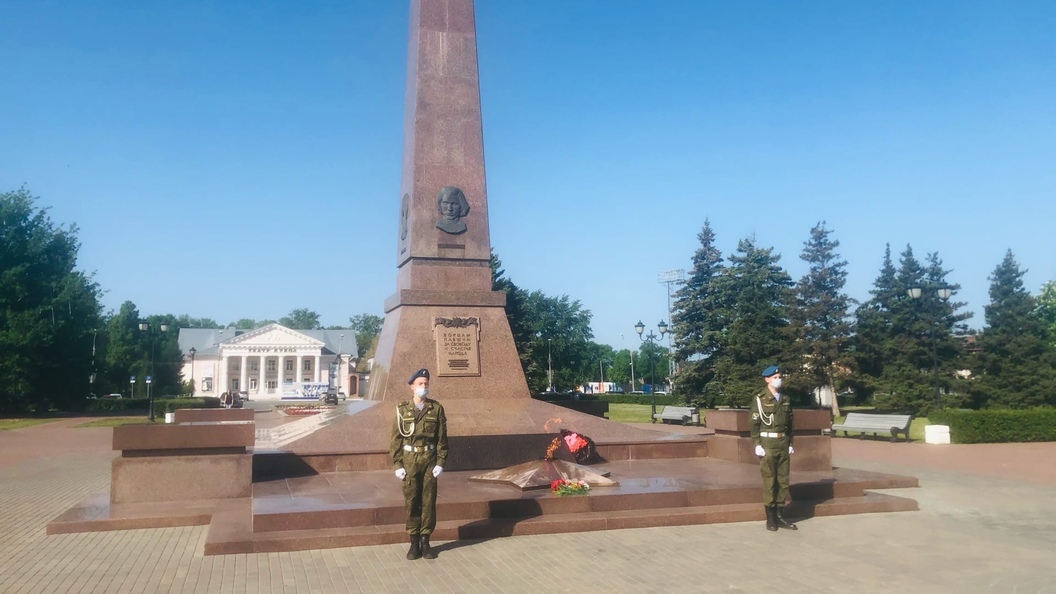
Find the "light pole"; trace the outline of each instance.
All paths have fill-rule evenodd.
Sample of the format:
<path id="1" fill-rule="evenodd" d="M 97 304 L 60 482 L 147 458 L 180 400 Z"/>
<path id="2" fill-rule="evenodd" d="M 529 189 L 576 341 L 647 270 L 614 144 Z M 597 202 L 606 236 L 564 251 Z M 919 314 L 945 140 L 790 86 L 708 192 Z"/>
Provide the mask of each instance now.
<path id="1" fill-rule="evenodd" d="M 635 326 L 635 330 L 641 340 L 651 342 L 656 348 L 658 340 L 659 342 L 667 332 L 668 328 L 667 324 L 662 319 L 658 324 L 658 329 L 661 335 L 658 337 L 650 330 L 648 335 L 643 336 L 645 326 L 640 320 Z M 652 424 L 656 422 L 655 375 L 655 357 L 650 357 L 650 376 L 651 411 L 652 409 L 651 420 Z"/>
<path id="2" fill-rule="evenodd" d="M 195 347 L 192 346 L 189 350 L 189 354 L 191 359 L 191 387 L 192 389 L 191 396 L 194 397 L 196 390 L 196 386 L 194 382 L 194 362 L 197 351 Z"/>
<path id="3" fill-rule="evenodd" d="M 604 365 L 608 363 L 611 365 L 611 362 L 603 359 L 599 361 L 599 368 L 601 380 L 599 384 L 599 393 L 606 393 L 604 383 Z"/>
<path id="4" fill-rule="evenodd" d="M 548 378 L 549 392 L 554 392 L 553 377 L 552 365 L 551 348 L 551 339 L 549 338 L 547 339 L 548 351 Z"/>
<path id="5" fill-rule="evenodd" d="M 933 364 L 933 380 L 935 395 L 935 410 L 941 409 L 941 395 L 938 370 L 937 343 L 936 328 L 939 324 L 939 312 L 935 311 L 936 316 L 931 325 L 929 332 L 930 336 L 932 360 Z M 937 298 L 945 303 L 952 295 L 952 289 L 945 286 L 936 286 L 928 289 L 934 289 L 934 293 Z M 908 296 L 912 299 L 920 299 L 924 294 L 924 287 L 915 286 L 907 289 Z"/>
<path id="6" fill-rule="evenodd" d="M 94 385 L 96 378 L 96 364 L 95 360 L 96 354 L 96 345 L 97 329 L 93 329 L 92 358 L 92 371 L 89 377 L 90 387 L 90 395 L 93 397 L 97 396 L 94 392 Z"/>
<path id="7" fill-rule="evenodd" d="M 154 403 L 151 386 L 154 374 L 154 359 L 156 338 L 157 334 L 147 322 L 139 322 L 139 330 L 149 332 L 151 339 L 151 349 L 150 374 L 147 378 L 146 382 L 148 391 L 149 413 L 149 421 L 155 422 L 154 407 Z M 158 327 L 161 332 L 167 332 L 168 328 L 168 323 L 161 323 Z"/>

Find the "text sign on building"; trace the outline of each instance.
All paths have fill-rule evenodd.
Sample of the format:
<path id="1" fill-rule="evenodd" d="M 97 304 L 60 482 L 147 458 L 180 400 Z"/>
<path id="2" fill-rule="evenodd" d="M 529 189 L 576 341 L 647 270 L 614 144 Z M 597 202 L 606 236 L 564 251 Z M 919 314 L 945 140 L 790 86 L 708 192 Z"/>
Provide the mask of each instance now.
<path id="1" fill-rule="evenodd" d="M 458 317 L 451 318 L 438 317 L 434 318 L 434 336 L 436 345 L 438 376 L 480 376 L 479 348 L 480 330 L 479 318 L 475 317 L 462 318 Z"/>

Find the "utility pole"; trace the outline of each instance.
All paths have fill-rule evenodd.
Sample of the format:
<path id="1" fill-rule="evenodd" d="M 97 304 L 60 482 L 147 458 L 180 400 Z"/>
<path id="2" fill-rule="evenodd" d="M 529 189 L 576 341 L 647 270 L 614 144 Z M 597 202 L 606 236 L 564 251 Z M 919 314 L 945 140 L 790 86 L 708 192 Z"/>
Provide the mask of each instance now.
<path id="1" fill-rule="evenodd" d="M 671 287 L 685 283 L 685 269 L 670 269 L 658 273 L 658 283 L 667 285 L 667 307 L 668 315 L 667 319 L 672 321 L 672 328 L 674 324 L 671 306 L 672 296 L 673 292 Z M 668 378 L 674 377 L 676 370 L 673 356 L 673 332 L 668 334 L 669 371 Z"/>

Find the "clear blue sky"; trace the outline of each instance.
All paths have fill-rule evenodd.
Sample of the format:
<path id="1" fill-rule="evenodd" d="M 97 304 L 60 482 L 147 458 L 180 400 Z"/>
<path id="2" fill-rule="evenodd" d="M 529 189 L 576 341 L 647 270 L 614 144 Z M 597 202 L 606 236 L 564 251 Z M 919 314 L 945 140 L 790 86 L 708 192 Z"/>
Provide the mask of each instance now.
<path id="1" fill-rule="evenodd" d="M 919 257 L 938 250 L 980 328 L 990 273 L 1010 247 L 1027 273 L 1024 281 L 1033 293 L 1056 274 L 1056 5 L 1050 1 L 721 2 L 602 0 L 478 0 L 476 10 L 492 243 L 511 279 L 523 288 L 572 296 L 593 312 L 595 339 L 618 348 L 636 345 L 633 323 L 666 320 L 666 291 L 655 279 L 661 269 L 688 268 L 704 218 L 709 216 L 724 254 L 751 233 L 762 246 L 774 246 L 794 279 L 806 272 L 798 256 L 813 224 L 826 219 L 849 263 L 848 294 L 864 301 L 889 242 L 896 256 L 909 242 Z M 408 6 L 401 0 L 165 2 L 0 2 L 0 191 L 27 185 L 57 221 L 80 226 L 81 268 L 95 272 L 108 309 L 130 299 L 145 313 L 183 313 L 228 321 L 281 317 L 294 308 L 311 308 L 330 326 L 361 312 L 381 314 L 383 299 L 394 291 Z"/>

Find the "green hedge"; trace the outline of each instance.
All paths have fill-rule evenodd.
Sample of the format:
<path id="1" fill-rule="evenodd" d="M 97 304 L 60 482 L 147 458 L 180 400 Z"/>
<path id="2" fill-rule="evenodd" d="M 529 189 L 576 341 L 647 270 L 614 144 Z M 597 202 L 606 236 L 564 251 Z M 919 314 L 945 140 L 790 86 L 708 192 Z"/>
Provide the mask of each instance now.
<path id="1" fill-rule="evenodd" d="M 649 394 L 622 394 L 606 393 L 598 395 L 599 398 L 613 404 L 641 404 L 648 405 L 652 404 L 653 395 Z M 655 395 L 655 402 L 658 406 L 663 405 L 677 405 L 682 404 L 682 399 L 676 395 L 665 394 L 665 395 Z"/>
<path id="2" fill-rule="evenodd" d="M 147 411 L 149 407 L 149 400 L 145 398 L 106 398 L 100 399 L 90 400 L 86 408 L 86 412 L 98 412 Z"/>
<path id="3" fill-rule="evenodd" d="M 220 399 L 217 397 L 207 397 L 191 398 L 187 398 L 177 398 L 155 399 L 154 406 L 155 412 L 155 416 L 162 415 L 166 413 L 173 412 L 178 409 L 201 408 L 221 408 Z"/>
<path id="4" fill-rule="evenodd" d="M 107 398 L 90 400 L 87 407 L 86 412 L 127 412 L 146 413 L 149 409 L 149 400 L 145 398 Z M 219 397 L 206 397 L 204 398 L 155 398 L 154 403 L 155 416 L 160 415 L 180 409 L 193 408 L 220 408 Z"/>
<path id="5" fill-rule="evenodd" d="M 974 410 L 951 410 L 933 411 L 928 418 L 930 423 L 950 426 L 951 441 L 955 443 L 987 443 L 1056 441 L 1056 409 L 1048 408 L 1037 408 L 1022 410 L 994 409 Z"/>

